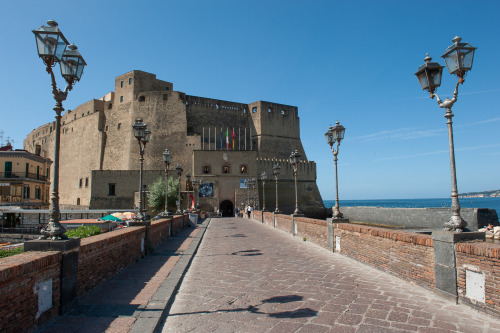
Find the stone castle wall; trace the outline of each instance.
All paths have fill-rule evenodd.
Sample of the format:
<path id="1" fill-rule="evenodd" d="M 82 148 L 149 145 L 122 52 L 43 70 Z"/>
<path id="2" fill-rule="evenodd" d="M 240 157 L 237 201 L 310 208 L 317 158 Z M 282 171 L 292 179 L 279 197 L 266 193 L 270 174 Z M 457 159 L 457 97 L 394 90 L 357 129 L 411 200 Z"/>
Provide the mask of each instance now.
<path id="1" fill-rule="evenodd" d="M 193 169 L 193 151 L 212 149 L 215 139 L 220 149 L 220 128 L 229 128 L 232 151 L 232 129 L 235 128 L 235 149 L 244 149 L 256 151 L 256 157 L 264 159 L 286 159 L 293 150 L 297 149 L 306 161 L 306 156 L 301 142 L 297 107 L 261 101 L 249 104 L 225 101 L 186 95 L 182 92 L 174 91 L 172 83 L 156 79 L 156 75 L 140 71 L 132 71 L 115 78 L 115 91 L 101 98 L 92 100 L 66 112 L 61 120 L 60 187 L 60 204 L 88 206 L 96 208 L 107 204 L 102 196 L 91 198 L 95 193 L 91 186 L 98 186 L 112 176 L 94 171 L 139 170 L 139 146 L 132 129 L 135 119 L 141 117 L 152 134 L 145 150 L 144 170 L 164 171 L 163 152 L 168 147 L 173 159 L 171 169 L 180 164 L 186 173 L 196 176 L 199 172 Z M 33 153 L 39 144 L 44 156 L 53 157 L 55 121 L 31 131 L 24 142 L 24 148 Z M 308 183 L 301 187 L 315 193 L 311 196 L 323 207 L 322 201 L 315 182 L 316 178 L 315 163 L 305 162 L 301 166 L 299 181 Z M 283 180 L 293 179 L 287 163 L 282 163 Z M 128 199 L 108 198 L 107 205 L 117 204 L 122 207 Z M 263 159 L 253 176 L 258 178 L 266 165 Z M 210 127 L 212 139 L 207 136 Z M 132 180 L 130 175 L 126 180 L 134 184 Z M 213 138 L 215 127 L 218 132 Z M 247 140 L 243 135 L 246 128 Z M 182 190 L 186 187 L 183 181 Z"/>

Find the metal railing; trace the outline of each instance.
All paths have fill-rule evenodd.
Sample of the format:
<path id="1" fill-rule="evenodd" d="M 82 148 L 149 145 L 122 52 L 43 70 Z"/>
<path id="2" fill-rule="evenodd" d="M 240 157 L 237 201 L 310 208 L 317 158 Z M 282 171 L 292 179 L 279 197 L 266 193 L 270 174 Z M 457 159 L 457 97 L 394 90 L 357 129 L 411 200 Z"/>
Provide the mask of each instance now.
<path id="1" fill-rule="evenodd" d="M 35 179 L 45 181 L 49 178 L 41 174 L 32 173 L 20 172 L 12 172 L 8 171 L 6 172 L 0 172 L 0 179 L 3 178 L 16 178 Z"/>

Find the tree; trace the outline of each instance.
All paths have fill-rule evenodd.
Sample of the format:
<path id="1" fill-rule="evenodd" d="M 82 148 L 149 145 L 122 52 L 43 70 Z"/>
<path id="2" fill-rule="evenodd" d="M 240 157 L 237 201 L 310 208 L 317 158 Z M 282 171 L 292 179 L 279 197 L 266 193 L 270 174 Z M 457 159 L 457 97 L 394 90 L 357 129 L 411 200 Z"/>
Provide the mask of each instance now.
<path id="1" fill-rule="evenodd" d="M 156 214 L 165 210 L 165 189 L 166 189 L 164 177 L 159 177 L 149 188 L 148 202 L 150 207 L 153 209 L 153 213 Z M 179 181 L 174 177 L 169 177 L 168 182 L 168 207 L 175 207 L 176 201 L 178 197 Z"/>

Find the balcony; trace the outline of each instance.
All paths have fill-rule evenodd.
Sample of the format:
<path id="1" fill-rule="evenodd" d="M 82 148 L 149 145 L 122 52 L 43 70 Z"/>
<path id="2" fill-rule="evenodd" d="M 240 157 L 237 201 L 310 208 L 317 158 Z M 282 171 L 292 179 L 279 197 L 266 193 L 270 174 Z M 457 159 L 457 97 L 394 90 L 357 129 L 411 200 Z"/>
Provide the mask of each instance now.
<path id="1" fill-rule="evenodd" d="M 48 181 L 48 177 L 47 177 L 43 175 L 34 173 L 18 172 L 12 172 L 6 171 L 8 172 L 0 172 L 0 179 L 31 179 L 35 180 Z"/>

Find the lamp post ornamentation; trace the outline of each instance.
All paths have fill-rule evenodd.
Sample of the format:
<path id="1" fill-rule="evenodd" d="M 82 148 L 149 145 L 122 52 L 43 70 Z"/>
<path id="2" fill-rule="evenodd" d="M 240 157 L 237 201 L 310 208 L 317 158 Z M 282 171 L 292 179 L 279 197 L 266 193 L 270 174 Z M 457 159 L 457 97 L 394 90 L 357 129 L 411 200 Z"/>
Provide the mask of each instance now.
<path id="1" fill-rule="evenodd" d="M 147 129 L 147 125 L 143 122 L 142 118 L 137 118 L 133 126 L 134 135 L 138 142 L 139 146 L 139 152 L 140 156 L 139 161 L 140 161 L 139 184 L 139 211 L 135 218 L 135 221 L 142 222 L 146 219 L 143 209 L 142 195 L 143 191 L 143 178 L 142 180 L 143 168 L 144 156 L 145 148 L 150 139 L 151 131 Z"/>
<path id="2" fill-rule="evenodd" d="M 432 58 L 427 54 L 424 64 L 420 66 L 417 72 L 415 73 L 423 90 L 427 90 L 433 100 L 435 96 L 439 107 L 446 110 L 444 117 L 447 119 L 451 175 L 451 185 L 452 215 L 450 219 L 445 225 L 445 230 L 452 231 L 461 232 L 466 228 L 467 224 L 462 218 L 460 214 L 460 206 L 458 196 L 456 172 L 453 133 L 452 122 L 453 114 L 451 108 L 457 100 L 458 94 L 458 85 L 464 83 L 464 78 L 472 67 L 474 55 L 476 48 L 467 43 L 461 43 L 462 38 L 457 36 L 452 40 L 454 44 L 448 47 L 443 55 L 441 56 L 444 60 L 449 73 L 458 77 L 452 99 L 446 98 L 443 102 L 434 91 L 441 85 L 442 69 L 445 67 L 435 62 L 431 62 Z"/>
<path id="3" fill-rule="evenodd" d="M 54 241 L 60 239 L 68 239 L 64 234 L 66 230 L 60 223 L 59 194 L 59 164 L 60 142 L 60 121 L 63 109 L 62 102 L 66 100 L 68 93 L 72 88 L 74 83 L 80 81 L 84 68 L 87 64 L 77 49 L 76 45 L 70 44 L 59 29 L 57 22 L 51 20 L 47 22 L 47 26 L 42 26 L 36 30 L 32 30 L 35 36 L 38 54 L 46 66 L 47 73 L 51 75 L 52 92 L 56 103 L 53 109 L 56 113 L 55 142 L 53 170 L 52 189 L 50 200 L 49 213 L 50 219 L 48 225 L 42 230 L 40 239 L 50 239 Z M 61 74 L 68 84 L 62 92 L 57 86 L 54 74 L 52 69 L 58 62 L 60 65 Z"/>
<path id="4" fill-rule="evenodd" d="M 329 144 L 332 151 L 334 157 L 335 171 L 336 200 L 335 206 L 332 210 L 332 214 L 333 218 L 338 219 L 343 218 L 343 214 L 340 212 L 339 207 L 338 184 L 338 180 L 337 165 L 340 142 L 344 138 L 345 130 L 344 126 L 340 125 L 338 120 L 335 127 L 330 126 L 328 130 L 325 134 L 326 139 L 328 144 Z M 337 144 L 336 150 L 334 147 L 335 141 Z"/>
<path id="5" fill-rule="evenodd" d="M 296 150 L 291 153 L 291 154 L 289 158 L 289 162 L 290 162 L 293 168 L 295 181 L 295 208 L 294 215 L 300 215 L 300 213 L 298 205 L 298 188 L 297 184 L 298 180 L 297 181 L 298 175 L 298 166 L 300 162 L 301 154 Z"/>
<path id="6" fill-rule="evenodd" d="M 181 214 L 182 212 L 180 206 L 180 202 L 181 198 L 180 194 L 181 190 L 181 178 L 183 171 L 182 167 L 179 163 L 176 167 L 176 169 L 178 176 L 178 182 L 179 186 L 178 191 L 177 210 L 176 212 L 177 214 Z"/>
<path id="7" fill-rule="evenodd" d="M 266 211 L 265 200 L 265 183 L 267 179 L 267 174 L 266 172 L 262 172 L 261 176 L 263 196 L 262 202 L 263 206 L 262 210 L 265 211 Z"/>
<path id="8" fill-rule="evenodd" d="M 165 179 L 166 183 L 165 202 L 165 210 L 164 212 L 167 217 L 169 215 L 168 208 L 168 175 L 169 167 L 172 162 L 172 157 L 168 149 L 164 149 L 166 150 L 162 153 L 163 160 L 165 163 Z"/>
<path id="9" fill-rule="evenodd" d="M 278 179 L 280 174 L 280 170 L 281 168 L 279 164 L 275 164 L 273 167 L 273 174 L 275 178 L 276 192 L 276 207 L 274 213 L 278 214 L 279 212 L 280 214 L 278 203 Z"/>

